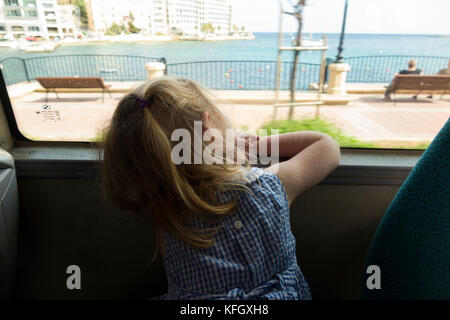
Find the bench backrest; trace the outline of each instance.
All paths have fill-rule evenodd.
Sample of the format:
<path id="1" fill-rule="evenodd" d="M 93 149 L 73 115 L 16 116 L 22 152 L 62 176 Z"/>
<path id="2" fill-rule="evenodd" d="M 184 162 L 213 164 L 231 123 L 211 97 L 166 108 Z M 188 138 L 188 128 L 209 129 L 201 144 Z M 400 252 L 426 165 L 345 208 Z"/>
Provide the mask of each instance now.
<path id="1" fill-rule="evenodd" d="M 101 77 L 38 77 L 34 78 L 41 84 L 41 86 L 47 89 L 62 88 L 106 88 L 103 81 Z"/>
<path id="2" fill-rule="evenodd" d="M 450 76 L 446 75 L 396 75 L 392 87 L 395 90 L 450 90 Z"/>

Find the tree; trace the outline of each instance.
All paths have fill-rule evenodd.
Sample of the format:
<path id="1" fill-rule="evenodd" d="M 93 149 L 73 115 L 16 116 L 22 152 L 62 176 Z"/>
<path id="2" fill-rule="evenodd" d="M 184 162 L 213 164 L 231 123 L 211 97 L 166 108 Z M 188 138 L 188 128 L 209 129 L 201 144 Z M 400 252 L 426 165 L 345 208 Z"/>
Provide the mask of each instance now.
<path id="1" fill-rule="evenodd" d="M 105 34 L 111 36 L 120 35 L 124 30 L 124 26 L 119 26 L 116 22 L 112 22 L 114 23 L 106 30 Z"/>
<path id="2" fill-rule="evenodd" d="M 75 0 L 75 4 L 74 5 L 78 7 L 80 11 L 80 21 L 83 26 L 87 26 L 88 24 L 88 20 L 86 6 L 84 0 Z"/>
<path id="3" fill-rule="evenodd" d="M 296 50 L 294 52 L 294 59 L 291 72 L 290 85 L 290 100 L 291 104 L 289 108 L 289 114 L 288 116 L 289 120 L 292 120 L 294 109 L 293 105 L 295 101 L 295 82 L 298 62 L 299 56 L 300 51 Z M 295 41 L 295 46 L 299 46 L 301 42 L 302 29 L 303 21 L 303 9 L 306 4 L 306 0 L 298 0 L 298 4 L 294 6 L 295 11 L 293 15 L 297 20 L 298 25 L 298 29 L 297 34 Z"/>
<path id="4" fill-rule="evenodd" d="M 213 26 L 211 22 L 207 22 L 209 23 L 203 23 L 201 26 L 201 32 L 208 34 L 209 33 L 213 33 L 215 32 L 215 28 Z"/>
<path id="5" fill-rule="evenodd" d="M 128 31 L 131 33 L 136 34 L 134 33 L 138 33 L 142 30 L 140 28 L 136 27 L 133 23 L 135 19 L 131 11 L 129 11 Z"/>

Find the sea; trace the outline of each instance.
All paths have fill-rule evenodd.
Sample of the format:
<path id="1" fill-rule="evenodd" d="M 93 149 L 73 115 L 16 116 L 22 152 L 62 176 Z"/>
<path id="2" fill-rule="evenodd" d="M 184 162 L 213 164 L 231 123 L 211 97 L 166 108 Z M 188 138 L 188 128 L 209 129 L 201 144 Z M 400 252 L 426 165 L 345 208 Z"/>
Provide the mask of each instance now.
<path id="1" fill-rule="evenodd" d="M 183 41 L 90 43 L 64 44 L 51 53 L 27 53 L 16 49 L 0 48 L 0 62 L 3 66 L 3 74 L 8 85 L 38 77 L 52 77 L 70 76 L 101 77 L 106 81 L 138 81 L 145 80 L 147 76 L 144 66 L 149 57 L 166 59 L 168 74 L 192 79 L 209 88 L 220 90 L 272 90 L 275 85 L 278 33 L 255 33 L 255 40 L 236 40 L 207 42 L 199 41 Z M 350 64 L 351 70 L 347 76 L 347 82 L 388 83 L 397 71 L 405 68 L 409 59 L 417 58 L 421 69 L 426 74 L 434 74 L 441 69 L 447 67 L 447 62 L 450 57 L 450 37 L 435 35 L 347 34 L 344 39 L 343 58 Z M 317 51 L 300 53 L 300 65 L 296 78 L 296 89 L 306 90 L 319 79 L 321 53 Z M 340 34 L 307 34 L 307 40 L 317 41 L 326 35 L 329 48 L 326 55 L 332 62 L 337 56 Z M 292 65 L 292 52 L 284 52 L 281 73 L 281 89 L 288 90 Z M 295 34 L 285 33 L 283 46 L 291 45 Z M 26 63 L 16 59 L 5 59 L 10 57 L 33 58 L 42 56 L 52 59 L 26 59 Z M 98 56 L 96 55 L 115 55 L 120 57 Z M 68 57 L 66 55 L 85 55 Z M 139 58 L 123 56 L 134 56 Z"/>
<path id="2" fill-rule="evenodd" d="M 236 60 L 267 61 L 276 61 L 278 33 L 254 33 L 256 40 L 239 40 L 210 42 L 194 41 L 172 41 L 150 42 L 120 43 L 121 42 L 105 43 L 75 44 L 64 44 L 51 53 L 27 53 L 17 49 L 0 48 L 0 61 L 8 57 L 15 57 L 26 58 L 39 56 L 81 54 L 100 54 L 129 55 L 151 57 L 165 57 L 168 63 L 175 63 L 195 61 Z M 403 55 L 412 56 L 431 56 L 450 57 L 450 36 L 432 35 L 371 34 L 346 34 L 344 40 L 344 49 L 343 54 L 345 60 L 346 57 Z M 326 36 L 328 40 L 329 49 L 326 55 L 332 59 L 336 56 L 339 44 L 340 34 L 306 34 L 307 39 L 317 41 Z M 319 61 L 320 54 L 316 52 L 306 52 L 301 54 L 301 61 L 314 63 Z M 284 33 L 284 45 L 290 45 L 295 35 L 294 33 Z M 284 53 L 283 59 L 290 59 L 292 53 Z"/>

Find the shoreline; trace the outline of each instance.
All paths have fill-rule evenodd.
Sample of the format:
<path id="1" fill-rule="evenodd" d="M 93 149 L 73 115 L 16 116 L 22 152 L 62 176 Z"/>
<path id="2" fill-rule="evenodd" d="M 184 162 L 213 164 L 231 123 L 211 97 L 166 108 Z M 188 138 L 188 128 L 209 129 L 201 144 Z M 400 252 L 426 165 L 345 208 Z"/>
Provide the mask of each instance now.
<path id="1" fill-rule="evenodd" d="M 231 37 L 230 40 L 218 39 L 222 41 L 197 41 L 193 39 L 178 39 L 159 36 L 151 37 L 128 38 L 120 37 L 103 38 L 98 37 L 86 38 L 81 40 L 63 41 L 57 43 L 62 45 L 52 52 L 27 52 L 14 48 L 8 48 L 10 42 L 0 41 L 0 60 L 12 57 L 26 58 L 43 55 L 78 54 L 82 53 L 91 54 L 126 54 L 131 50 L 133 55 L 144 56 L 151 54 L 168 58 L 172 62 L 186 62 L 202 60 L 230 60 L 240 60 L 244 57 L 250 60 L 260 60 L 271 61 L 276 59 L 276 44 L 277 38 L 276 34 L 254 33 L 256 39 L 252 41 L 241 40 Z M 411 40 L 399 41 L 406 38 L 393 38 L 388 41 L 384 38 L 378 36 L 367 38 L 361 44 L 361 38 L 349 34 L 346 42 L 344 54 L 345 58 L 368 56 L 395 56 L 399 55 L 418 56 L 450 56 L 450 42 L 443 38 L 425 38 L 421 37 Z M 330 49 L 328 55 L 331 57 L 335 56 L 339 38 L 335 37 L 329 40 Z M 316 63 L 315 55 L 305 54 L 302 62 Z M 213 50 L 214 54 L 208 53 L 209 49 Z M 286 35 L 285 40 L 289 40 Z"/>
<path id="2" fill-rule="evenodd" d="M 64 46 L 94 44 L 117 43 L 135 43 L 158 42 L 171 42 L 192 41 L 207 42 L 230 41 L 255 40 L 255 36 L 251 33 L 244 36 L 237 35 L 227 36 L 223 35 L 189 36 L 174 36 L 170 35 L 166 36 L 149 36 L 133 35 L 105 36 L 101 38 L 74 39 L 68 41 L 61 40 L 63 41 L 44 40 L 40 41 L 13 40 L 3 41 L 0 42 L 0 48 L 18 49 L 22 51 L 26 51 L 18 48 L 21 44 L 38 45 L 42 44 L 42 45 L 50 43 L 54 45 L 55 49 L 60 46 Z"/>

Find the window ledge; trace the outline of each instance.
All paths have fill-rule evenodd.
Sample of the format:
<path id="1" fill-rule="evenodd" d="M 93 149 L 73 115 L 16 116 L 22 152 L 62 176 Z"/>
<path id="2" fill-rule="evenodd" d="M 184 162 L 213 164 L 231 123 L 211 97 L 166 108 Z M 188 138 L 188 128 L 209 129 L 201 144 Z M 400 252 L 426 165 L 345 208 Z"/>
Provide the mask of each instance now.
<path id="1" fill-rule="evenodd" d="M 94 178 L 98 176 L 98 149 L 84 143 L 54 143 L 24 142 L 8 151 L 13 155 L 18 178 Z M 326 178 L 321 184 L 330 185 L 338 184 L 363 185 L 401 185 L 422 155 L 423 151 L 414 150 L 341 149 L 342 156 L 340 164 L 337 169 Z"/>

